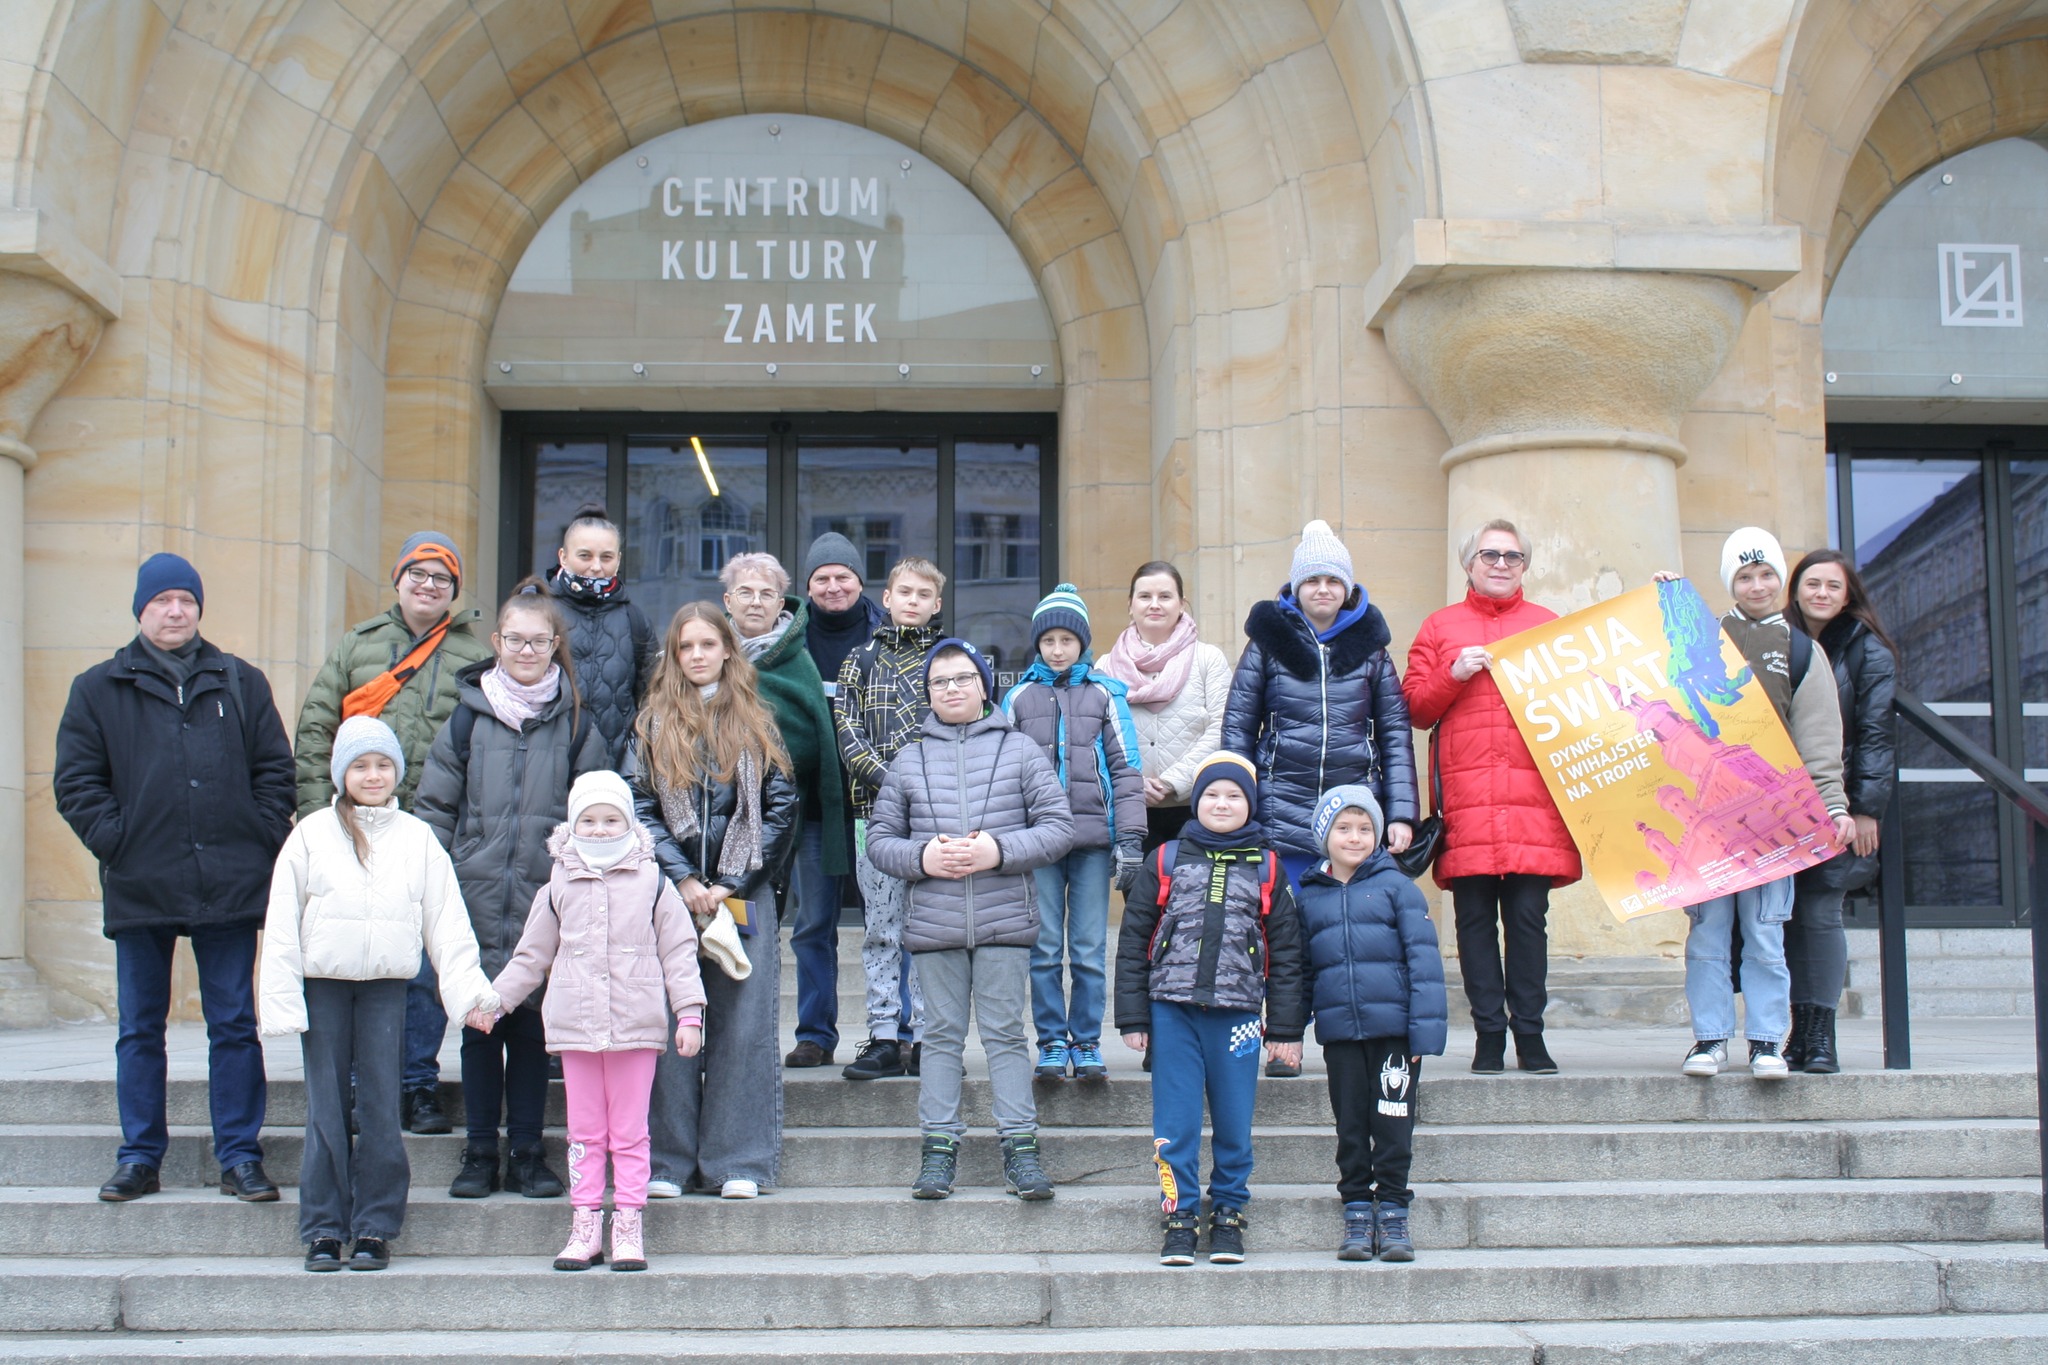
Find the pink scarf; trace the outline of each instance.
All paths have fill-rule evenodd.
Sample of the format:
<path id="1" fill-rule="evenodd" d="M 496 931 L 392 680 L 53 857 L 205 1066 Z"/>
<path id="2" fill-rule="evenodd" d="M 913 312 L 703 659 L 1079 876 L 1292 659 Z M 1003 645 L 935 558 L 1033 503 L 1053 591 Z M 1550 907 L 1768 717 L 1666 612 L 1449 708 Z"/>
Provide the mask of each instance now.
<path id="1" fill-rule="evenodd" d="M 519 731 L 526 721 L 538 716 L 542 708 L 558 695 L 561 683 L 561 670 L 558 664 L 551 663 L 540 681 L 531 685 L 518 683 L 500 665 L 486 671 L 479 680 L 479 684 L 496 717 L 509 728 Z"/>
<path id="2" fill-rule="evenodd" d="M 1133 704 L 1157 705 L 1174 700 L 1184 688 L 1191 674 L 1198 631 L 1192 616 L 1183 612 L 1166 641 L 1156 647 L 1145 643 L 1135 625 L 1124 628 L 1102 664 L 1102 670 L 1128 686 L 1127 701 Z"/>

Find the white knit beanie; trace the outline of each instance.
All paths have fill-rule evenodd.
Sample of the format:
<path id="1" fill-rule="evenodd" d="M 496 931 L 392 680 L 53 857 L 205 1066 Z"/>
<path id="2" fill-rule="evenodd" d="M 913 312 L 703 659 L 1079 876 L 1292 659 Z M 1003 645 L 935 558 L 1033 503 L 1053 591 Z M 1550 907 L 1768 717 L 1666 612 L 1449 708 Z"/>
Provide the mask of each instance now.
<path id="1" fill-rule="evenodd" d="M 1787 562 L 1781 544 L 1771 532 L 1755 526 L 1746 526 L 1736 530 L 1726 539 L 1722 552 L 1720 570 L 1724 586 L 1732 595 L 1734 578 L 1741 568 L 1757 563 L 1767 564 L 1775 570 L 1782 582 L 1788 578 Z"/>
<path id="2" fill-rule="evenodd" d="M 402 746 L 392 729 L 380 719 L 364 714 L 345 719 L 337 730 L 331 749 L 330 777 L 337 792 L 345 791 L 345 774 L 355 759 L 369 753 L 381 753 L 390 758 L 396 768 L 395 784 L 403 781 L 406 765 Z"/>
<path id="3" fill-rule="evenodd" d="M 591 806 L 602 804 L 613 806 L 625 816 L 629 823 L 634 819 L 634 803 L 629 785 L 618 773 L 607 770 L 587 772 L 576 779 L 572 786 L 567 803 L 566 819 L 572 829 L 582 813 Z"/>
<path id="4" fill-rule="evenodd" d="M 1302 583 L 1310 578 L 1322 575 L 1337 577 L 1344 583 L 1347 591 L 1356 584 L 1351 558 L 1346 547 L 1325 520 L 1311 520 L 1304 528 L 1300 543 L 1294 553 L 1289 585 L 1297 594 Z"/>

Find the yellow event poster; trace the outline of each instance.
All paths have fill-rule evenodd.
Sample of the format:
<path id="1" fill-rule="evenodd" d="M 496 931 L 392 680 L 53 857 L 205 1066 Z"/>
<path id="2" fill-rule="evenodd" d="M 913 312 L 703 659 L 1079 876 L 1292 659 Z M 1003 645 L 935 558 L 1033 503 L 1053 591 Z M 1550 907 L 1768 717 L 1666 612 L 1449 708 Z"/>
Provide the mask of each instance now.
<path id="1" fill-rule="evenodd" d="M 1615 914 L 1624 920 L 1745 890 L 1827 860 L 1835 852 L 1833 824 L 1765 690 L 1694 586 L 1680 580 L 1645 587 L 1494 644 L 1492 674 L 1583 856 L 1587 872 Z"/>

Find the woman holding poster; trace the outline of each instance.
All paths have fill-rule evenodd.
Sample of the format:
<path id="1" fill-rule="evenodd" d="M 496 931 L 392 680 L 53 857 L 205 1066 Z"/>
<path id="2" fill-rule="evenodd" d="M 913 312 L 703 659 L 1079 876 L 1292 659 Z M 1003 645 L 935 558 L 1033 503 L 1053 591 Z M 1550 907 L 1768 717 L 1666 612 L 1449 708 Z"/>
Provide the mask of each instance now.
<path id="1" fill-rule="evenodd" d="M 1842 715 L 1844 787 L 1856 834 L 1850 851 L 1796 875 L 1792 917 L 1786 932 L 1786 955 L 1791 978 L 1792 1033 L 1785 1052 L 1789 1068 L 1831 1075 L 1840 1071 L 1835 1029 L 1837 1005 L 1846 980 L 1847 946 L 1841 915 L 1846 892 L 1867 885 L 1874 875 L 1880 821 L 1891 800 L 1896 771 L 1893 702 L 1897 670 L 1896 647 L 1880 623 L 1859 574 L 1839 550 L 1821 550 L 1808 553 L 1795 568 L 1787 620 L 1816 639 L 1831 663 Z"/>
<path id="2" fill-rule="evenodd" d="M 1520 1069 L 1543 1075 L 1557 1071 L 1542 1038 L 1546 1002 L 1548 893 L 1581 877 L 1581 856 L 1490 672 L 1495 662 L 1490 645 L 1555 618 L 1557 614 L 1524 598 L 1521 586 L 1531 558 L 1529 543 L 1510 520 L 1487 521 L 1463 541 L 1459 556 L 1469 582 L 1464 600 L 1431 614 L 1411 645 L 1403 687 L 1413 725 L 1434 730 L 1435 804 L 1444 822 L 1443 848 L 1434 870 L 1436 884 L 1452 892 L 1460 967 L 1478 1038 L 1471 1071 L 1492 1075 L 1504 1071 L 1506 1035 L 1513 1030 Z"/>
<path id="3" fill-rule="evenodd" d="M 1785 583 L 1785 555 L 1776 537 L 1759 527 L 1743 527 L 1724 542 L 1720 572 L 1736 605 L 1720 619 L 1723 634 L 1740 650 L 1776 710 L 1834 824 L 1837 844 L 1848 847 L 1856 836 L 1842 782 L 1843 728 L 1834 675 L 1822 649 L 1785 618 L 1778 605 Z M 1752 1075 L 1759 1079 L 1783 1079 L 1790 1071 L 1779 1047 L 1790 1031 L 1790 976 L 1785 961 L 1784 927 L 1792 912 L 1793 874 L 1685 908 L 1691 922 L 1686 947 L 1686 990 L 1695 1043 L 1681 1066 L 1685 1075 L 1711 1078 L 1726 1064 L 1735 1018 L 1730 959 L 1735 925 L 1742 934 L 1741 982 Z"/>

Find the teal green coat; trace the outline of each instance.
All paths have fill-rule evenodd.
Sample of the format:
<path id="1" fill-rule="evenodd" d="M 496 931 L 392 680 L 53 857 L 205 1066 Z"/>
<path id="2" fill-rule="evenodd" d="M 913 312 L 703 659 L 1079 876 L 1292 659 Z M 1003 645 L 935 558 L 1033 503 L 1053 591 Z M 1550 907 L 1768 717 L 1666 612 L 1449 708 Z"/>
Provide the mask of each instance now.
<path id="1" fill-rule="evenodd" d="M 841 766 L 832 712 L 825 695 L 822 678 L 806 647 L 808 601 L 788 594 L 783 601 L 794 619 L 779 641 L 754 662 L 763 699 L 770 707 L 793 765 L 806 819 L 820 822 L 827 836 L 821 842 L 824 871 L 827 876 L 841 876 L 850 872 L 843 838 L 832 837 L 832 832 L 844 828 L 848 818 L 845 808 L 846 786 Z"/>

